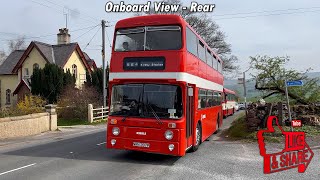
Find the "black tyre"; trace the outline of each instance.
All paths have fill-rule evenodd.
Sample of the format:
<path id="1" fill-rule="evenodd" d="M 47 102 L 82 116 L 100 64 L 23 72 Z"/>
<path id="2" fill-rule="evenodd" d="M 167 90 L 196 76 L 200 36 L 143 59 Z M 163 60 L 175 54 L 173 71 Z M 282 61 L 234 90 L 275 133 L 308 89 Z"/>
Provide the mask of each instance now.
<path id="1" fill-rule="evenodd" d="M 217 122 L 216 131 L 213 133 L 216 134 L 219 132 L 220 128 L 220 115 L 218 115 Z"/>
<path id="2" fill-rule="evenodd" d="M 198 123 L 196 129 L 196 145 L 192 146 L 192 149 L 190 149 L 194 152 L 197 151 L 201 143 L 202 135 L 202 129 L 200 123 Z"/>

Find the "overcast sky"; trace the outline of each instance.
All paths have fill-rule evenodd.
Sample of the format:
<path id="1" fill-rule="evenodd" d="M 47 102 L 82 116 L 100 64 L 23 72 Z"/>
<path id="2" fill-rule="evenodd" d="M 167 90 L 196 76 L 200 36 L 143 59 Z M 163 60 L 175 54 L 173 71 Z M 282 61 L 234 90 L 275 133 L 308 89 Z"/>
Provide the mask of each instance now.
<path id="1" fill-rule="evenodd" d="M 320 54 L 319 46 L 320 38 L 320 0 L 268 0 L 263 1 L 251 0 L 243 0 L 239 1 L 231 0 L 218 0 L 212 1 L 198 0 L 197 3 L 212 3 L 216 4 L 215 12 L 209 14 L 227 35 L 227 40 L 232 46 L 233 54 L 239 57 L 239 63 L 242 70 L 245 70 L 249 65 L 249 56 L 261 55 L 278 56 L 290 56 L 292 60 L 287 66 L 301 71 L 310 67 L 319 72 L 320 68 L 319 58 Z M 69 18 L 68 27 L 70 31 L 72 41 L 77 41 L 84 50 L 95 60 L 98 65 L 101 65 L 101 31 L 100 26 L 94 28 L 87 28 L 94 26 L 99 24 L 101 19 L 109 21 L 111 26 L 115 24 L 118 20 L 132 16 L 132 13 L 106 13 L 104 10 L 106 1 L 100 0 L 34 0 L 12 0 L 2 2 L 0 8 L 1 25 L 0 26 L 0 50 L 6 50 L 7 40 L 17 37 L 19 35 L 26 35 L 28 41 L 35 40 L 52 44 L 56 44 L 56 36 L 58 29 L 65 26 L 65 19 L 62 11 L 67 12 L 66 7 L 74 10 L 69 12 Z M 111 42 L 113 37 L 114 25 L 106 30 Z M 110 56 L 110 51 L 109 42 L 107 39 L 107 60 Z M 135 0 L 134 2 L 139 3 L 146 2 L 141 0 Z M 191 1 L 184 1 L 185 5 L 189 5 Z M 86 44 L 92 39 L 89 46 Z M 93 35 L 97 32 L 96 36 L 93 39 Z M 42 36 L 39 38 L 34 38 L 37 36 Z M 126 3 L 132 2 L 127 0 Z"/>

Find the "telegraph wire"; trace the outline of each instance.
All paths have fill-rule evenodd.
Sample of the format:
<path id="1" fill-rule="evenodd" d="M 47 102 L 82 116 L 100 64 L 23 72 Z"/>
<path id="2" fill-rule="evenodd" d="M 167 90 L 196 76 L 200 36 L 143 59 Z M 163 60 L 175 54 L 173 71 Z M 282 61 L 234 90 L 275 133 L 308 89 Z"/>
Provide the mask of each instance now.
<path id="1" fill-rule="evenodd" d="M 221 16 L 230 16 L 239 15 L 254 14 L 269 13 L 277 12 L 286 11 L 297 11 L 302 10 L 315 9 L 319 9 L 320 7 L 310 7 L 306 8 L 298 8 L 282 9 L 274 10 L 266 11 L 268 10 L 263 11 L 259 11 L 247 12 L 236 13 L 226 14 L 219 14 L 215 15 L 213 14 L 212 16 L 220 17 Z"/>
<path id="2" fill-rule="evenodd" d="M 111 42 L 107 31 L 106 32 L 107 38 L 110 48 L 112 48 Z"/>
<path id="3" fill-rule="evenodd" d="M 72 41 L 74 41 L 88 33 L 97 27 L 101 25 L 99 24 L 95 26 L 90 29 L 84 33 L 77 37 Z"/>
<path id="4" fill-rule="evenodd" d="M 41 38 L 45 37 L 56 36 L 56 34 L 49 34 L 37 36 L 29 36 L 21 34 L 8 32 L 0 32 L 0 34 L 7 34 L 19 36 L 27 36 L 23 39 L 34 39 Z M 91 28 L 91 29 L 96 27 L 100 25 L 99 23 L 98 25 L 86 27 L 78 29 L 72 30 L 69 32 L 75 32 L 85 30 Z M 5 41 L 7 40 L 8 41 L 11 39 L 0 39 Z"/>
<path id="5" fill-rule="evenodd" d="M 85 50 L 89 45 L 93 39 L 97 34 L 100 30 L 101 28 L 102 27 L 98 28 L 98 30 L 96 32 L 87 44 L 84 49 Z"/>
<path id="6" fill-rule="evenodd" d="M 47 0 L 43 0 L 57 6 L 61 7 L 73 12 L 78 13 L 80 13 L 81 16 L 80 10 L 79 12 L 78 12 L 75 10 L 69 8 L 65 5 L 64 4 L 60 4 Z M 95 24 L 97 21 L 101 21 L 96 18 L 91 16 L 89 16 L 86 12 L 85 14 L 82 10 L 82 14 L 83 14 L 87 17 L 93 20 L 94 20 Z M 84 20 L 89 20 L 87 19 L 86 19 Z"/>
<path id="7" fill-rule="evenodd" d="M 248 16 L 243 16 L 235 17 L 237 16 L 233 17 L 221 18 L 213 19 L 216 20 L 221 20 L 236 19 L 254 18 L 254 17 L 275 16 L 281 15 L 296 14 L 300 14 L 309 13 L 316 12 L 320 12 L 320 8 L 319 10 L 310 11 L 294 12 L 283 13 L 267 14 L 256 15 Z"/>
<path id="8" fill-rule="evenodd" d="M 52 9 L 59 13 L 64 13 L 64 11 L 62 10 L 58 10 L 60 9 L 55 8 L 52 6 L 47 5 L 37 1 L 33 0 L 30 1 L 32 2 L 42 6 Z M 88 22 L 92 22 L 97 23 L 97 21 L 95 21 L 87 19 L 80 17 L 79 18 Z M 65 8 L 70 10 L 71 11 L 75 11 L 68 8 L 64 7 Z"/>
<path id="9" fill-rule="evenodd" d="M 52 7 L 53 6 L 49 6 L 40 2 L 33 0 L 30 1 L 32 2 L 42 6 L 55 10 L 57 12 L 62 13 L 64 12 L 60 10 Z"/>

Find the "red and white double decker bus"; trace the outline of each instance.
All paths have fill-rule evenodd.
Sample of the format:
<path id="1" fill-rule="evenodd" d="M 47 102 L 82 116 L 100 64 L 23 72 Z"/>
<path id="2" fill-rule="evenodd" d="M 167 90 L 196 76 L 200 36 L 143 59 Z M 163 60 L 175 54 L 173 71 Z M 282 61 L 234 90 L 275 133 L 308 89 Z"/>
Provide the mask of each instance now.
<path id="1" fill-rule="evenodd" d="M 179 156 L 183 156 L 190 149 L 195 152 L 201 143 L 216 131 L 222 124 L 223 115 L 221 106 L 223 90 L 222 62 L 216 54 L 212 51 L 201 37 L 180 17 L 176 15 L 151 15 L 129 18 L 116 22 L 109 78 L 109 105 L 110 109 L 107 128 L 107 148 L 131 150 Z"/>
<path id="2" fill-rule="evenodd" d="M 223 112 L 223 116 L 225 117 L 233 115 L 237 110 L 235 106 L 236 106 L 238 100 L 237 100 L 238 98 L 235 91 L 230 90 L 226 88 L 224 88 L 224 100 L 222 104 Z"/>

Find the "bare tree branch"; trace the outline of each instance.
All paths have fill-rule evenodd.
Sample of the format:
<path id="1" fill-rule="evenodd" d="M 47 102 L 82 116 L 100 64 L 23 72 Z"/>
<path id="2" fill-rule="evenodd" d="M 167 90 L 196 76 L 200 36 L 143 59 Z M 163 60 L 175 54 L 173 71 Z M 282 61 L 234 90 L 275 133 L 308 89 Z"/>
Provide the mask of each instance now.
<path id="1" fill-rule="evenodd" d="M 156 12 L 153 6 L 147 14 L 175 14 L 180 16 L 186 20 L 206 42 L 209 46 L 211 48 L 215 51 L 224 62 L 223 69 L 225 73 L 237 72 L 239 68 L 235 63 L 237 61 L 237 57 L 231 54 L 232 53 L 230 44 L 225 41 L 226 37 L 224 32 L 220 30 L 220 27 L 212 19 L 212 18 L 203 13 L 197 13 L 191 12 L 187 10 L 182 10 L 181 8 L 176 12 Z M 182 5 L 183 4 L 181 0 L 165 0 L 164 3 L 167 4 L 178 4 Z M 143 15 L 140 13 L 136 14 L 136 16 Z"/>

